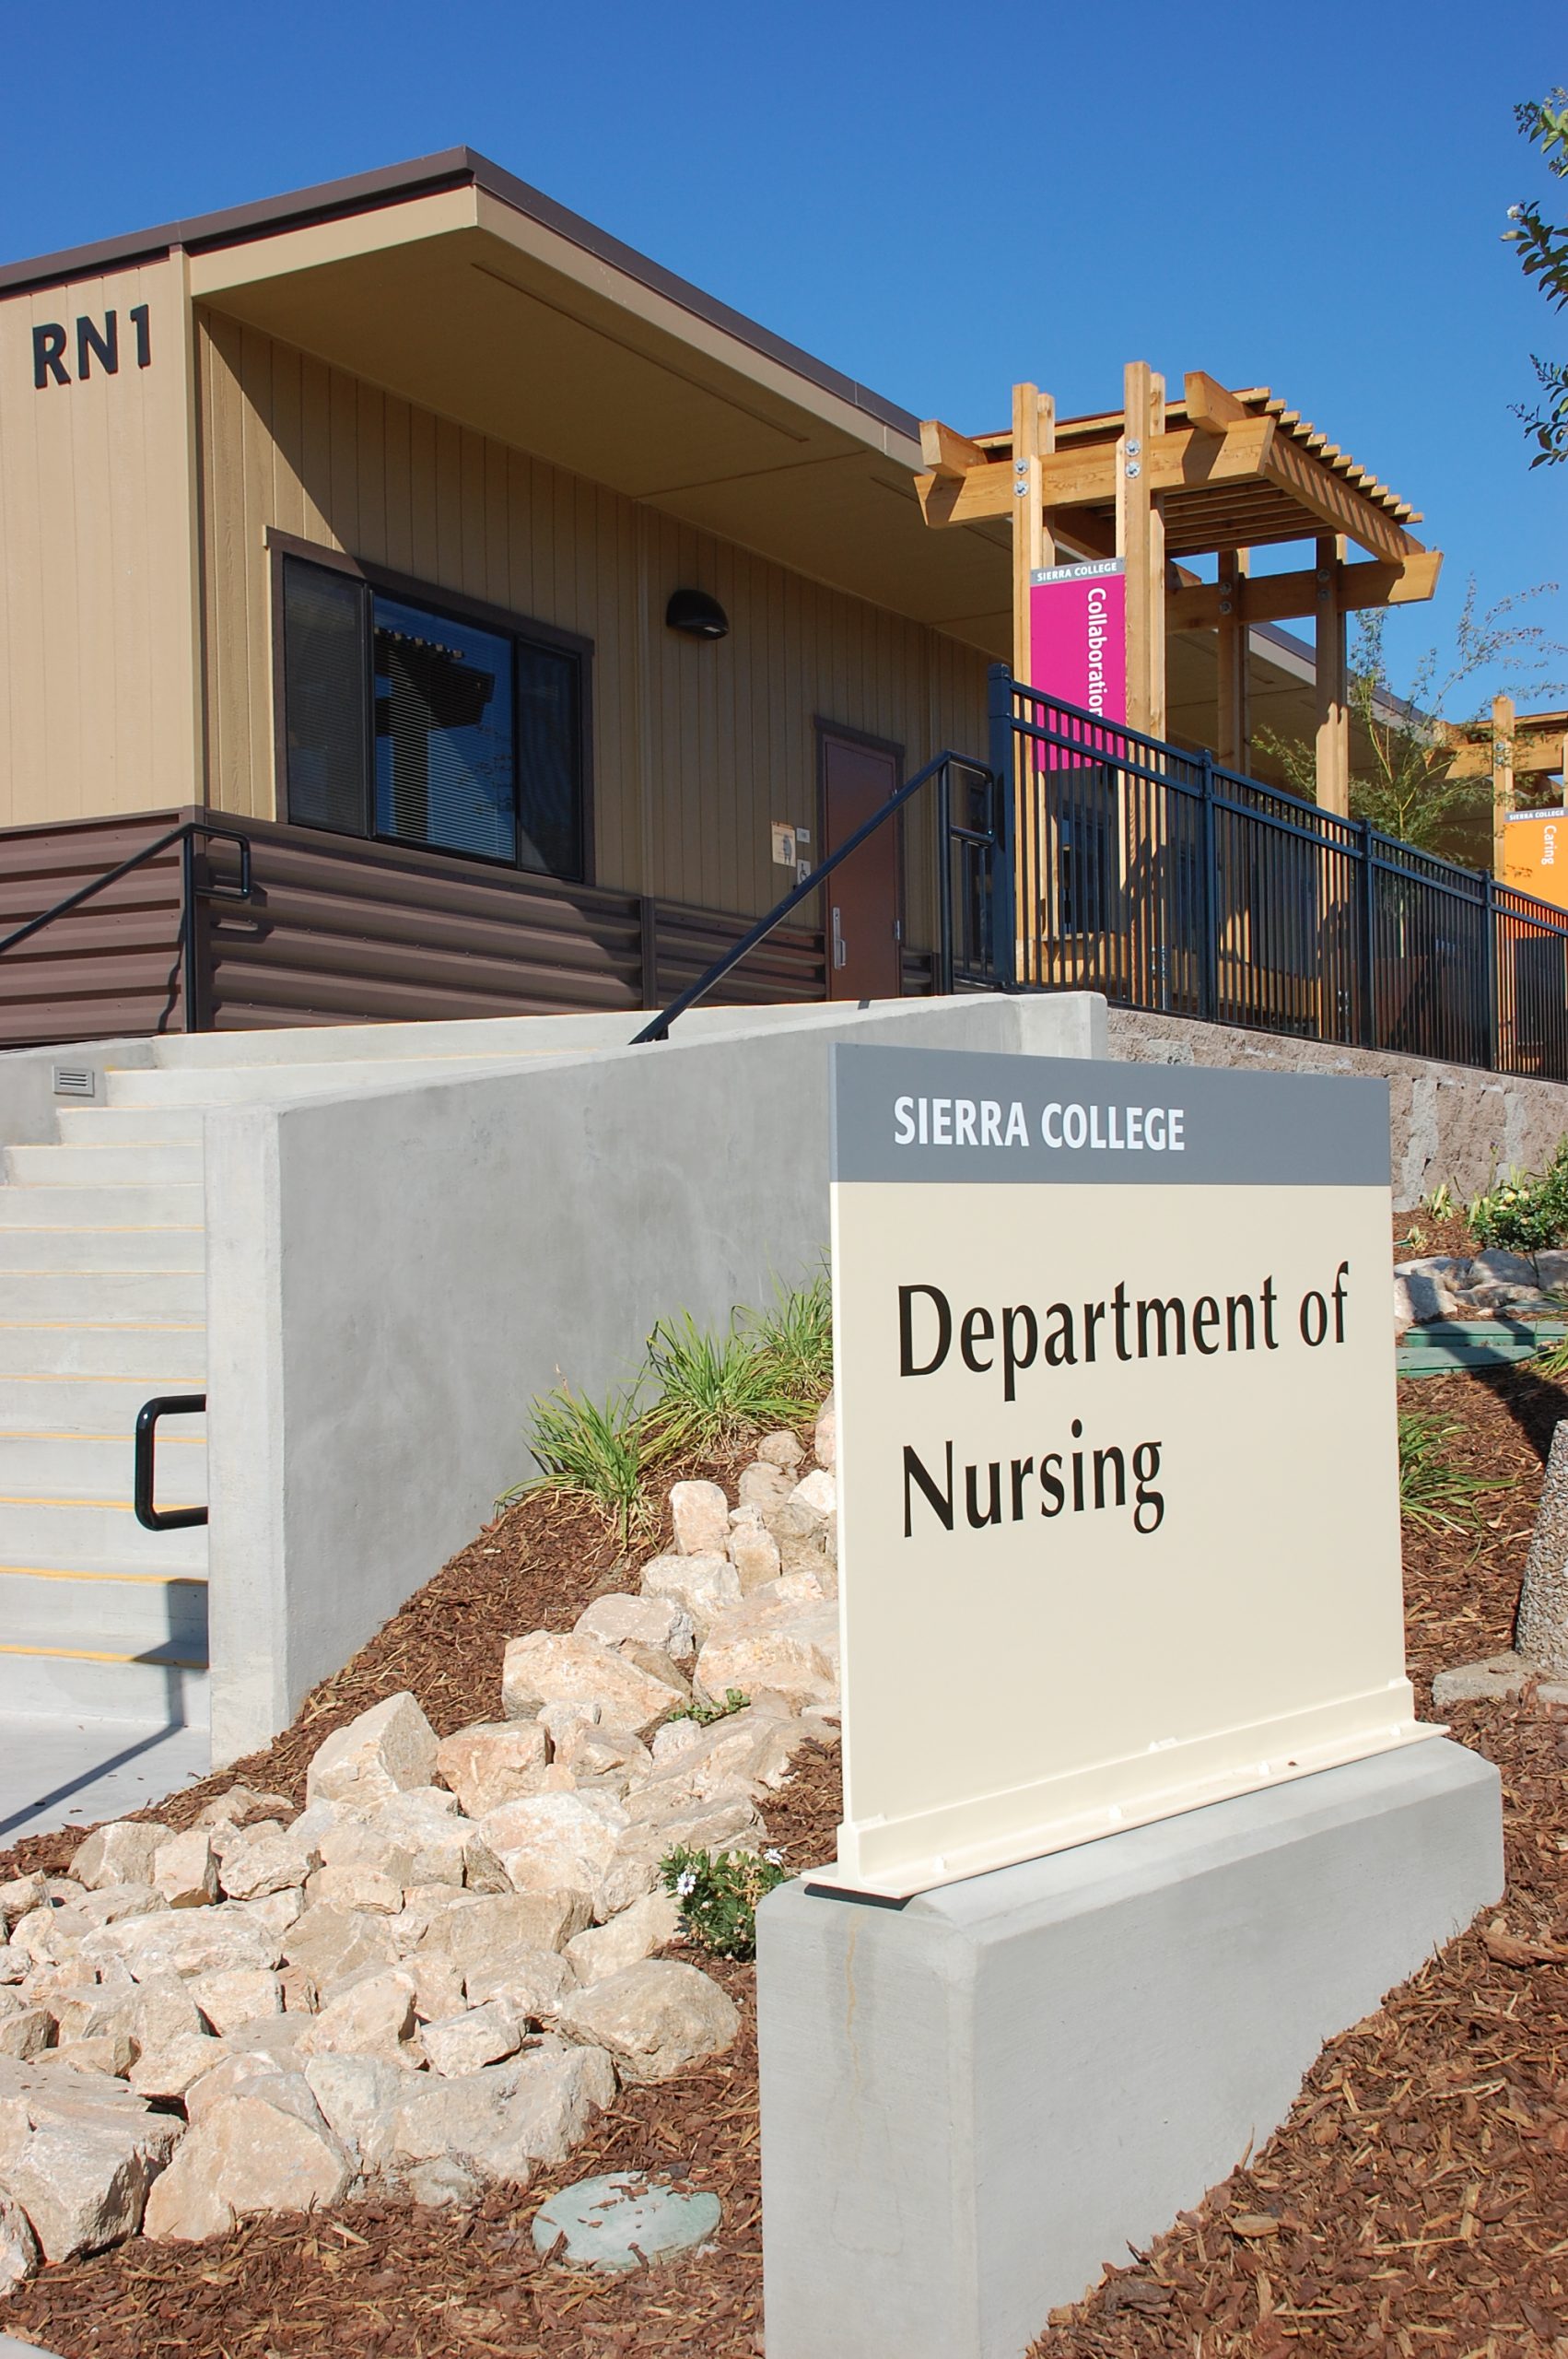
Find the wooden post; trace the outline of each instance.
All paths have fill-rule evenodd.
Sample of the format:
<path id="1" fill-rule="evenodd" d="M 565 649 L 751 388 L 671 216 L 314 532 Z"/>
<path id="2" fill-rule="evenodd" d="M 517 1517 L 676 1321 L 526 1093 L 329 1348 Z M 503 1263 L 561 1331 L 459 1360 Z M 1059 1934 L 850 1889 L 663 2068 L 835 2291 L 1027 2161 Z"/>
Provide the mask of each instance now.
<path id="1" fill-rule="evenodd" d="M 1013 668 L 1015 680 L 1033 686 L 1030 627 L 1030 591 L 1032 571 L 1045 567 L 1043 488 L 1039 463 L 1041 452 L 1054 446 L 1054 404 L 1033 384 L 1016 384 L 1012 393 L 1012 449 Z"/>
<path id="2" fill-rule="evenodd" d="M 1504 693 L 1494 698 L 1492 709 L 1492 795 L 1493 875 L 1500 883 L 1504 877 L 1504 850 L 1507 815 L 1513 807 L 1515 785 L 1514 747 L 1515 708 L 1512 698 Z"/>
<path id="3" fill-rule="evenodd" d="M 1342 536 L 1323 535 L 1316 542 L 1316 800 L 1321 807 L 1342 816 L 1349 816 L 1350 742 L 1345 616 L 1341 571 L 1346 545 Z"/>
<path id="4" fill-rule="evenodd" d="M 1117 444 L 1117 551 L 1126 567 L 1128 722 L 1133 729 L 1162 737 L 1165 723 L 1164 642 L 1165 633 L 1165 572 L 1164 520 L 1159 501 L 1150 496 L 1152 437 L 1164 430 L 1164 382 L 1144 362 L 1128 363 L 1124 374 L 1124 431 Z"/>
<path id="5" fill-rule="evenodd" d="M 1217 633 L 1218 718 L 1217 752 L 1222 768 L 1245 773 L 1249 757 L 1248 639 L 1246 614 L 1246 581 L 1249 567 L 1249 551 L 1222 550 L 1217 557 L 1220 617 Z"/>

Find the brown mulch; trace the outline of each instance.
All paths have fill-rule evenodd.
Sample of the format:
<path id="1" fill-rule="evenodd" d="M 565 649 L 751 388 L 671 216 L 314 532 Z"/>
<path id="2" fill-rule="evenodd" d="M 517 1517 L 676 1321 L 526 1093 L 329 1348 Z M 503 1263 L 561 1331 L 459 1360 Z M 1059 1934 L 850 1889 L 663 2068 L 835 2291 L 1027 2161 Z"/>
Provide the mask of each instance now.
<path id="1" fill-rule="evenodd" d="M 1419 1208 L 1394 1213 L 1392 1233 L 1395 1259 L 1399 1261 L 1428 1256 L 1442 1255 L 1469 1258 L 1480 1250 L 1463 1211 L 1457 1211 L 1438 1221 Z"/>
<path id="2" fill-rule="evenodd" d="M 1559 1848 L 1568 1768 L 1568 1714 L 1526 1700 L 1453 1712 L 1454 1734 L 1504 1771 L 1509 1885 L 1498 1925 L 1469 1931 L 1319 2058 L 1284 2129 L 1166 2236 L 1048 2323 L 1035 2359 L 1355 2352 L 1496 2359 L 1568 2350 L 1568 1853 Z M 0 2312 L 5 2330 L 42 2341 L 70 2359 L 323 2359 L 338 2353 L 435 2359 L 493 2352 L 513 2359 L 598 2359 L 626 2353 L 753 2359 L 762 2347 L 752 1966 L 714 1966 L 743 2012 L 743 2036 L 729 2055 L 660 2089 L 626 2091 L 564 2170 L 465 2213 L 367 2201 L 329 2219 L 261 2221 L 201 2248 L 128 2246 L 47 2272 Z M 532 1501 L 488 1530 L 305 1708 L 316 1715 L 240 1770 L 250 1784 L 298 1791 L 304 1762 L 329 1728 L 399 1685 L 412 1685 L 439 1728 L 493 1711 L 500 1637 L 570 1618 L 597 1589 L 625 1582 L 614 1543 L 562 1505 Z M 1410 1670 L 1424 1705 L 1433 1671 L 1506 1646 L 1544 1456 L 1568 1391 L 1519 1368 L 1404 1383 L 1400 1401 L 1454 1419 L 1454 1456 L 1499 1480 L 1475 1532 L 1407 1532 L 1406 1577 Z M 713 2252 L 606 2285 L 538 2263 L 527 2230 L 537 2202 L 559 2184 L 608 2169 L 652 2165 L 720 2195 L 725 2222 Z M 766 1812 L 770 1836 L 797 1869 L 831 1855 L 838 1802 L 837 1754 L 814 1747 Z M 434 1602 L 448 1619 L 436 1641 L 416 1629 Z"/>

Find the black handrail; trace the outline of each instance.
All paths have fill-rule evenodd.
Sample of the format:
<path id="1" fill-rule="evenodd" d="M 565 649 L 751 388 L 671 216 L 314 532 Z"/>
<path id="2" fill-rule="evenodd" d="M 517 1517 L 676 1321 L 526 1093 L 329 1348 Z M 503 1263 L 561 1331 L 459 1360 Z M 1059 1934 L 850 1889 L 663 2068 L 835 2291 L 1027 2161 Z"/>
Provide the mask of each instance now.
<path id="1" fill-rule="evenodd" d="M 236 830 L 207 822 L 190 820 L 165 833 L 33 919 L 29 920 L 0 939 L 0 957 L 177 843 L 181 847 L 181 926 L 185 992 L 186 1030 L 195 1030 L 197 976 L 194 909 L 197 887 L 194 875 L 193 845 L 195 837 L 232 843 L 240 850 L 239 876 L 236 888 L 228 889 L 208 881 L 199 890 L 209 899 L 244 903 L 252 899 L 252 849 L 250 839 Z"/>
<path id="2" fill-rule="evenodd" d="M 632 1046 L 667 1040 L 671 1024 L 707 995 L 726 975 L 757 946 L 841 863 L 903 807 L 932 777 L 955 764 L 990 780 L 991 773 L 972 757 L 946 748 L 913 776 L 741 938 L 633 1038 Z M 939 903 L 944 921 L 943 931 L 944 951 L 950 956 L 947 901 L 950 881 L 945 873 L 939 880 Z M 950 833 L 973 840 L 977 831 L 949 829 Z M 945 834 L 940 854 L 945 864 L 949 857 Z M 943 815 L 946 819 L 947 803 L 943 797 Z"/>
<path id="3" fill-rule="evenodd" d="M 175 1396 L 161 1396 L 147 1400 L 138 1414 L 135 1431 L 134 1508 L 137 1521 L 146 1529 L 158 1532 L 207 1524 L 209 1517 L 206 1506 L 160 1510 L 155 1505 L 157 1424 L 162 1415 L 203 1414 L 206 1410 L 205 1393 Z"/>

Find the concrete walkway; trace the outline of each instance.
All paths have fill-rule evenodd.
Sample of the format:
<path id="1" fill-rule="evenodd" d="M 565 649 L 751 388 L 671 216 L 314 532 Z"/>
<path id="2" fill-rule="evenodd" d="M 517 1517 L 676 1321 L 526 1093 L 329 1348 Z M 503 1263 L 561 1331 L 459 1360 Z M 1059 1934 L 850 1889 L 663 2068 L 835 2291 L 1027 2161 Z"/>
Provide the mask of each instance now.
<path id="1" fill-rule="evenodd" d="M 0 1848 L 25 1836 L 76 1825 L 84 1826 L 138 1809 L 206 1775 L 211 1764 L 210 1738 L 205 1726 L 148 1727 L 147 1723 L 0 1716 Z"/>

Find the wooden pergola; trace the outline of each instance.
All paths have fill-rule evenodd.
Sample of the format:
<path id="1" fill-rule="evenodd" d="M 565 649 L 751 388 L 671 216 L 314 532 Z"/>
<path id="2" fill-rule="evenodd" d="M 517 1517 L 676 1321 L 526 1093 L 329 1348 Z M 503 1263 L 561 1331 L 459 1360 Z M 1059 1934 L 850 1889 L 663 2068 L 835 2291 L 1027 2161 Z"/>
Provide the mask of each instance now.
<path id="1" fill-rule="evenodd" d="M 1124 560 L 1129 726 L 1164 736 L 1166 632 L 1213 629 L 1218 640 L 1218 710 L 1214 750 L 1226 768 L 1245 769 L 1247 755 L 1246 651 L 1250 625 L 1312 616 L 1316 626 L 1316 794 L 1326 809 L 1348 811 L 1350 748 L 1345 617 L 1355 611 L 1431 598 L 1443 559 L 1409 532 L 1419 514 L 1264 386 L 1232 392 L 1201 371 L 1186 374 L 1181 400 L 1167 400 L 1163 379 L 1141 361 L 1126 367 L 1122 410 L 1059 419 L 1052 398 L 1031 383 L 1014 386 L 1011 428 L 968 438 L 934 420 L 921 426 L 925 472 L 917 480 L 927 524 L 938 527 L 1002 518 L 1012 521 L 1015 677 L 1031 684 L 1029 597 L 1031 576 L 1070 557 Z M 1252 576 L 1251 550 L 1305 539 L 1315 543 L 1314 564 L 1299 570 Z M 1207 582 L 1179 560 L 1205 555 L 1217 559 L 1216 579 Z"/>

